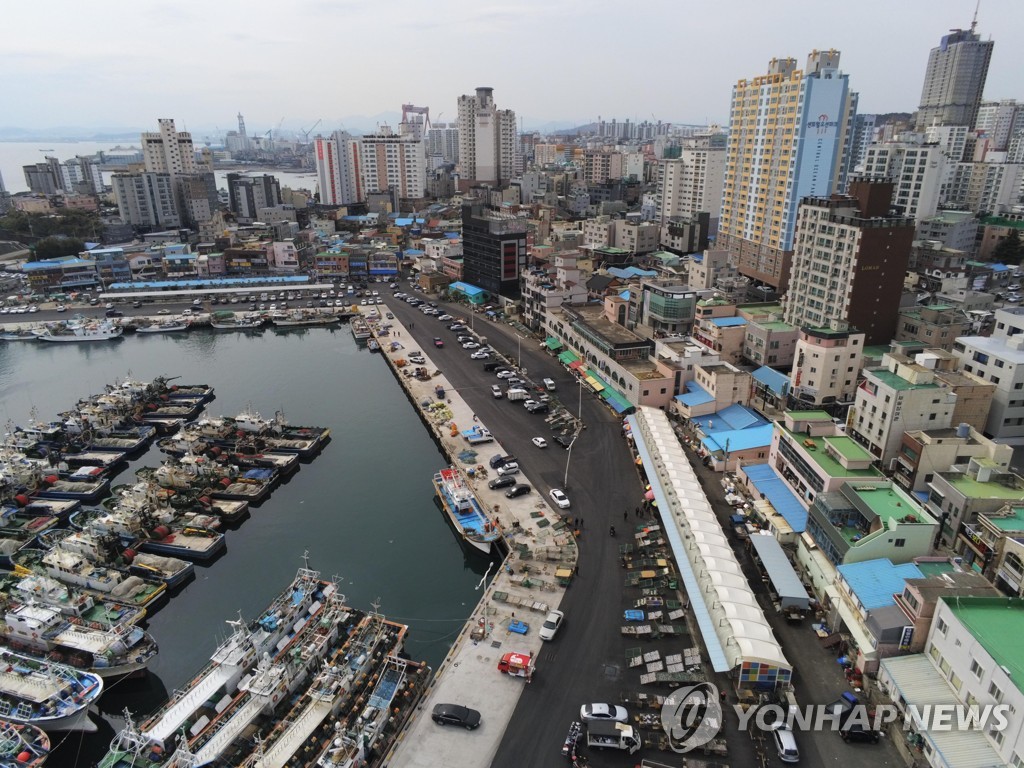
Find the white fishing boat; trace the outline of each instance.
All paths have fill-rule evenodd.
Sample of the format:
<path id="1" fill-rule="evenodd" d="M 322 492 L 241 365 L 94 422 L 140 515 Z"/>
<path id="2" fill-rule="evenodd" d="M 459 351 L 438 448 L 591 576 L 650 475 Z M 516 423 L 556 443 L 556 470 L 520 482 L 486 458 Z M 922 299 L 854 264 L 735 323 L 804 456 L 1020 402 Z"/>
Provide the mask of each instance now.
<path id="1" fill-rule="evenodd" d="M 124 329 L 108 320 L 93 321 L 82 318 L 74 318 L 65 322 L 49 324 L 43 333 L 38 336 L 40 341 L 65 343 L 78 342 L 92 342 L 113 340 L 121 337 Z"/>
<path id="2" fill-rule="evenodd" d="M 89 709 L 98 699 L 103 689 L 103 681 L 98 675 L 64 665 L 33 658 L 0 647 L 0 717 L 11 722 L 35 725 L 47 731 L 94 731 L 98 728 L 89 718 Z"/>
<path id="3" fill-rule="evenodd" d="M 188 331 L 189 327 L 189 322 L 182 320 L 173 320 L 169 319 L 143 326 L 139 326 L 136 330 L 137 333 L 167 333 Z"/>

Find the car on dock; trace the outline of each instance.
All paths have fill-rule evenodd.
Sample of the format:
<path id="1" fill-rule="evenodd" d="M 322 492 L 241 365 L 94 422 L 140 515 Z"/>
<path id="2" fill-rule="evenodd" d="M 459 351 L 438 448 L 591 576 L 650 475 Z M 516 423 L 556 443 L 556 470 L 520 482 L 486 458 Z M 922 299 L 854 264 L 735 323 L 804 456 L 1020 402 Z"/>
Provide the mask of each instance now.
<path id="1" fill-rule="evenodd" d="M 545 641 L 549 641 L 553 639 L 564 621 L 564 613 L 558 610 L 552 610 L 547 615 L 538 633 L 541 640 Z"/>
<path id="2" fill-rule="evenodd" d="M 508 498 L 516 498 L 530 493 L 532 489 L 529 485 L 523 484 L 516 484 L 509 489 L 504 495 Z"/>
<path id="3" fill-rule="evenodd" d="M 503 477 L 498 477 L 488 482 L 488 487 L 493 490 L 496 490 L 501 488 L 510 487 L 516 484 L 515 478 L 511 476 L 505 476 Z"/>

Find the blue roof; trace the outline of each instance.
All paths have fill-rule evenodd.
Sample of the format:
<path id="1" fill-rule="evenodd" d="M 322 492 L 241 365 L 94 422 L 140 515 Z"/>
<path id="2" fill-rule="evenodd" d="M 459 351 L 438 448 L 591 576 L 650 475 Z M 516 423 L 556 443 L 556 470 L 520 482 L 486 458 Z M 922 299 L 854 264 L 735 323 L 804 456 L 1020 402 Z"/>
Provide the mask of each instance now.
<path id="1" fill-rule="evenodd" d="M 704 258 L 703 254 L 699 253 L 695 253 L 690 255 L 690 259 L 696 263 L 699 264 L 703 263 Z"/>
<path id="2" fill-rule="evenodd" d="M 460 239 L 462 233 L 456 232 L 445 232 L 444 234 L 445 238 L 454 240 L 456 239 Z"/>
<path id="3" fill-rule="evenodd" d="M 657 272 L 652 270 L 645 270 L 631 266 L 626 268 L 612 267 L 607 268 L 608 273 L 616 277 L 622 278 L 639 277 L 653 277 L 657 275 Z"/>
<path id="4" fill-rule="evenodd" d="M 695 424 L 706 434 L 712 434 L 724 431 L 747 429 L 764 425 L 770 423 L 751 409 L 737 403 L 713 414 L 703 416 L 693 417 L 690 421 Z"/>
<path id="5" fill-rule="evenodd" d="M 752 373 L 752 377 L 757 381 L 765 385 L 771 391 L 775 394 L 780 396 L 786 394 L 789 390 L 791 382 L 788 376 L 784 374 L 766 366 L 763 366 Z"/>
<path id="6" fill-rule="evenodd" d="M 904 591 L 906 579 L 917 578 L 924 578 L 924 575 L 915 563 L 895 565 L 888 559 L 884 558 L 837 566 L 837 569 L 849 586 L 852 593 L 867 611 L 894 605 L 893 595 Z"/>
<path id="7" fill-rule="evenodd" d="M 629 300 L 631 295 L 629 290 L 628 289 L 623 291 L 619 294 L 619 298 L 620 298 L 624 300 Z"/>
<path id="8" fill-rule="evenodd" d="M 797 497 L 770 465 L 766 464 L 744 466 L 743 471 L 760 494 L 769 501 L 774 508 L 786 521 L 796 533 L 802 533 L 806 528 L 808 513 Z"/>
<path id="9" fill-rule="evenodd" d="M 403 217 L 401 218 L 395 218 L 394 225 L 403 227 L 412 225 L 414 222 L 418 224 L 424 223 L 424 219 L 420 218 L 411 218 Z"/>
<path id="10" fill-rule="evenodd" d="M 708 451 L 727 451 L 732 452 L 770 446 L 772 439 L 773 427 L 770 423 L 760 426 L 736 430 L 719 431 L 702 439 L 702 443 Z"/>
<path id="11" fill-rule="evenodd" d="M 50 269 L 57 267 L 86 266 L 96 266 L 92 260 L 83 259 L 75 257 L 70 258 L 61 258 L 25 263 L 22 267 L 23 270 Z"/>
<path id="12" fill-rule="evenodd" d="M 990 263 L 989 265 L 990 269 L 994 272 L 1002 272 L 1007 271 L 1011 268 L 1006 265 L 1001 263 Z"/>
<path id="13" fill-rule="evenodd" d="M 675 396 L 676 400 L 690 407 L 693 407 L 705 404 L 714 400 L 712 396 L 698 384 L 694 381 L 690 381 L 686 383 L 687 393 Z"/>
<path id="14" fill-rule="evenodd" d="M 407 249 L 404 251 L 404 255 L 409 256 L 420 256 L 426 253 L 422 250 L 416 249 Z"/>
<path id="15" fill-rule="evenodd" d="M 126 283 L 115 283 L 110 286 L 110 290 L 127 290 L 168 289 L 179 288 L 183 289 L 202 288 L 229 287 L 236 285 L 250 285 L 292 283 L 311 283 L 309 276 L 300 276 L 287 276 L 239 277 L 157 281 L 138 281 Z"/>
<path id="16" fill-rule="evenodd" d="M 722 317 L 720 318 L 713 318 L 710 322 L 719 327 L 735 327 L 747 325 L 747 321 L 741 317 Z"/>
<path id="17" fill-rule="evenodd" d="M 450 284 L 450 289 L 456 290 L 469 296 L 476 296 L 485 292 L 483 289 L 468 283 L 460 281 Z"/>

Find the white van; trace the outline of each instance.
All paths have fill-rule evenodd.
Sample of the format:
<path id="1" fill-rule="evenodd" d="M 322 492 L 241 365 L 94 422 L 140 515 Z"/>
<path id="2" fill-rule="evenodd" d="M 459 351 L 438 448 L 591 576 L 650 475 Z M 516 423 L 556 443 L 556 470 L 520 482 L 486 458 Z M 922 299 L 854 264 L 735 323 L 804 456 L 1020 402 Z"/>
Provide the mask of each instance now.
<path id="1" fill-rule="evenodd" d="M 772 739 L 778 755 L 781 761 L 785 763 L 796 763 L 800 761 L 800 757 L 799 752 L 793 732 L 780 723 L 775 726 L 772 730 Z"/>
<path id="2" fill-rule="evenodd" d="M 556 391 L 556 385 L 553 379 L 549 378 L 545 378 L 541 381 L 545 387 L 547 391 Z"/>

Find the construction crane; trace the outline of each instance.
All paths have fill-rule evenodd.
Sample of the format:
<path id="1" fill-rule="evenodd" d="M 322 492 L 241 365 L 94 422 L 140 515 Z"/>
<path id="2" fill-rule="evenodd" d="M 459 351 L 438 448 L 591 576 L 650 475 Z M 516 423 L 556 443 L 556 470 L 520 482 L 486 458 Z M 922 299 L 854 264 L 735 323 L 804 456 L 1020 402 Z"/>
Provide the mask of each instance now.
<path id="1" fill-rule="evenodd" d="M 318 119 L 310 129 L 300 129 L 304 136 L 304 143 L 308 143 L 310 133 L 320 125 L 323 119 Z"/>

